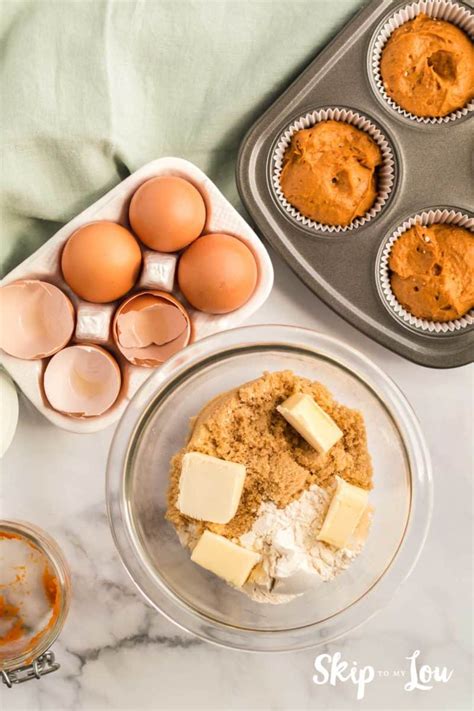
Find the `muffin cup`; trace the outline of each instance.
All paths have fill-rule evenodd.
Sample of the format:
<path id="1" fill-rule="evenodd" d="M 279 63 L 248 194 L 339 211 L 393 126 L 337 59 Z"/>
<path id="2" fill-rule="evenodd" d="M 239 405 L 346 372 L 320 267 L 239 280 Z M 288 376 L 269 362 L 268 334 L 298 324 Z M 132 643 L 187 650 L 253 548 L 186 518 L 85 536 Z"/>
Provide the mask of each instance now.
<path id="1" fill-rule="evenodd" d="M 401 235 L 416 224 L 427 226 L 437 223 L 450 224 L 465 228 L 474 231 L 474 219 L 463 212 L 450 209 L 438 208 L 418 213 L 405 220 L 385 241 L 380 248 L 377 260 L 376 273 L 377 285 L 379 293 L 385 306 L 394 318 L 410 329 L 432 335 L 448 335 L 458 333 L 462 330 L 474 324 L 474 309 L 458 319 L 442 322 L 418 318 L 405 309 L 396 298 L 391 287 L 389 261 L 392 248 Z"/>
<path id="2" fill-rule="evenodd" d="M 474 100 L 462 107 L 443 117 L 426 117 L 418 116 L 402 108 L 389 96 L 385 90 L 380 70 L 380 63 L 383 50 L 391 34 L 405 23 L 416 18 L 419 14 L 423 13 L 435 19 L 447 21 L 455 25 L 466 33 L 470 38 L 474 40 L 474 15 L 469 8 L 450 0 L 421 0 L 404 6 L 389 16 L 378 30 L 371 44 L 372 48 L 369 52 L 369 72 L 372 88 L 382 101 L 401 116 L 419 124 L 442 124 L 461 119 L 474 109 Z"/>
<path id="3" fill-rule="evenodd" d="M 279 205 L 283 208 L 286 215 L 300 226 L 318 232 L 338 234 L 353 231 L 363 226 L 379 214 L 387 202 L 395 183 L 395 160 L 393 148 L 381 129 L 364 116 L 350 109 L 332 107 L 312 111 L 293 121 L 280 136 L 273 151 L 271 166 L 271 183 Z M 282 190 L 280 182 L 284 156 L 291 142 L 291 138 L 297 131 L 310 128 L 317 124 L 329 120 L 338 121 L 349 124 L 367 133 L 378 145 L 382 154 L 382 164 L 379 169 L 378 176 L 378 196 L 370 209 L 364 216 L 354 219 L 348 226 L 330 225 L 315 221 L 305 216 L 289 203 Z"/>

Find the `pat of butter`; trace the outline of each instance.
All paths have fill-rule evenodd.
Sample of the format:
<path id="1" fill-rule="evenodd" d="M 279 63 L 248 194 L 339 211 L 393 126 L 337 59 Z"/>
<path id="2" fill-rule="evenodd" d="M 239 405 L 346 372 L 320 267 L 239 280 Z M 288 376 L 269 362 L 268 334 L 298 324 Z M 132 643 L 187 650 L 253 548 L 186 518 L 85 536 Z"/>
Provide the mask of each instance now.
<path id="1" fill-rule="evenodd" d="M 317 538 L 338 548 L 342 548 L 346 546 L 354 532 L 368 505 L 368 491 L 348 483 L 340 477 L 336 476 L 337 484 L 336 491 L 330 505 L 321 529 Z"/>
<path id="2" fill-rule="evenodd" d="M 321 453 L 326 453 L 344 434 L 331 418 L 314 400 L 309 394 L 295 393 L 280 405 L 276 409 L 298 433 L 314 448 Z"/>
<path id="3" fill-rule="evenodd" d="M 241 496 L 247 469 L 243 465 L 196 452 L 190 452 L 185 454 L 183 458 L 179 486 L 179 494 L 177 504 L 178 509 L 185 515 L 195 519 L 224 524 L 228 523 L 235 515 Z"/>
<path id="4" fill-rule="evenodd" d="M 353 534 L 352 538 L 356 546 L 362 544 L 364 544 L 367 539 L 372 523 L 373 516 L 374 512 L 374 507 L 369 504 L 365 510 L 356 527 Z"/>
<path id="5" fill-rule="evenodd" d="M 191 560 L 227 581 L 238 587 L 243 586 L 250 574 L 253 568 L 260 560 L 259 554 L 236 544 L 224 537 L 206 530 L 202 535 L 192 553 Z"/>

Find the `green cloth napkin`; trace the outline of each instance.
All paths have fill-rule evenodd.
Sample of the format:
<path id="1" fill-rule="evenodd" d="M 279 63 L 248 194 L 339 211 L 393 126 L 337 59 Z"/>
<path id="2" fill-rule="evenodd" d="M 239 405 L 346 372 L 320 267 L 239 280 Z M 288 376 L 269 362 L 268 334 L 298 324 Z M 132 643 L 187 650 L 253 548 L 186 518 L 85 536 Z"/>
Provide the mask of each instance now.
<path id="1" fill-rule="evenodd" d="M 235 206 L 240 206 L 233 176 L 238 147 L 249 126 L 365 2 L 361 0 L 150 0 L 104 2 L 100 0 L 13 2 L 3 0 L 0 6 L 1 50 L 0 54 L 2 162 L 1 173 L 1 254 L 3 275 L 21 261 L 74 216 L 141 165 L 159 156 L 178 155 L 193 161 L 213 179 Z"/>

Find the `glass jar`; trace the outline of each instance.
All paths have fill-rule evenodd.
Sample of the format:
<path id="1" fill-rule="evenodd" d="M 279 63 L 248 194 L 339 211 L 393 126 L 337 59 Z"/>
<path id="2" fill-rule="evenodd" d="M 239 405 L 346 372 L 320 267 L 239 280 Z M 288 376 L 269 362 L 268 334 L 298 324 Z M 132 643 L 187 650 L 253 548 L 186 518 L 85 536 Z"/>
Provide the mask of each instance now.
<path id="1" fill-rule="evenodd" d="M 8 687 L 56 671 L 59 667 L 50 648 L 57 638 L 64 624 L 69 609 L 71 593 L 71 581 L 69 567 L 60 548 L 54 540 L 40 528 L 28 523 L 9 520 L 0 520 L 0 542 L 4 543 L 0 559 L 3 571 L 0 595 L 3 611 L 2 619 L 3 635 L 0 639 L 0 673 L 3 681 Z M 11 541 L 10 547 L 5 541 Z"/>

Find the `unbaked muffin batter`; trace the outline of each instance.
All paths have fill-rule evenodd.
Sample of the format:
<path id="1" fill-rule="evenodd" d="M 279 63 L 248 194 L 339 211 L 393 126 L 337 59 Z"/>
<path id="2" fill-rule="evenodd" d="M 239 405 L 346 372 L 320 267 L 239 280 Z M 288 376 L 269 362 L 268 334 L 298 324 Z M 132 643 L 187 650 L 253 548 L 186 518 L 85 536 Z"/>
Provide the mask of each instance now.
<path id="1" fill-rule="evenodd" d="M 415 225 L 404 233 L 394 244 L 390 254 L 389 265 L 391 272 L 391 285 L 396 298 L 410 313 L 419 318 L 435 321 L 447 321 L 461 317 L 474 307 L 474 235 L 466 229 L 449 224 L 435 224 L 428 226 Z"/>
<path id="2" fill-rule="evenodd" d="M 452 23 L 434 19 L 420 13 L 414 20 L 405 23 L 392 33 L 382 53 L 380 69 L 385 89 L 390 97 L 404 109 L 416 115 L 433 117 L 444 116 L 464 106 L 474 95 L 474 46 L 467 35 Z"/>
<path id="3" fill-rule="evenodd" d="M 280 180 L 281 189 L 289 203 L 298 209 L 301 214 L 318 222 L 329 225 L 347 226 L 356 218 L 365 215 L 375 202 L 377 195 L 377 168 L 383 163 L 380 149 L 374 140 L 366 133 L 349 124 L 340 121 L 328 120 L 317 124 L 311 128 L 298 131 L 292 136 L 291 143 L 286 152 Z"/>

